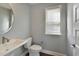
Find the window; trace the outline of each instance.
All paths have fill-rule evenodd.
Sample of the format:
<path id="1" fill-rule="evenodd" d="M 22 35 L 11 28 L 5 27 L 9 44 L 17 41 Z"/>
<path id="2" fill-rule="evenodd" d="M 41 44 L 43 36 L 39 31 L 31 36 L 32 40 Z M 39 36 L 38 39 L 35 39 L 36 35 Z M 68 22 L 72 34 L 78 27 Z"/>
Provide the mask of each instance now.
<path id="1" fill-rule="evenodd" d="M 47 34 L 60 35 L 61 35 L 60 26 L 60 11 L 61 11 L 60 7 L 58 7 L 54 8 L 46 9 L 46 26 L 45 33 Z"/>

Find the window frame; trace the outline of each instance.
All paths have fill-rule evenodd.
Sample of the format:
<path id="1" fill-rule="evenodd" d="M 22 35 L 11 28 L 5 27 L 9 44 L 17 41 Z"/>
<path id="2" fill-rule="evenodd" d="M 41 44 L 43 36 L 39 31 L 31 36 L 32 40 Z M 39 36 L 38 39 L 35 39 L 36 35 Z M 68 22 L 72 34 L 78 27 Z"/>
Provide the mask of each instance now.
<path id="1" fill-rule="evenodd" d="M 61 30 L 61 12 L 62 6 L 60 5 L 56 5 L 58 6 L 49 7 L 45 9 L 45 34 L 50 35 L 62 35 Z M 55 8 L 60 8 L 60 32 L 58 33 L 47 33 L 46 29 L 47 27 L 47 22 L 46 22 L 48 15 L 47 17 L 47 12 L 48 10 L 57 9 Z M 54 25 L 55 25 L 55 24 L 54 23 Z M 56 25 L 57 25 L 57 24 L 56 23 Z"/>

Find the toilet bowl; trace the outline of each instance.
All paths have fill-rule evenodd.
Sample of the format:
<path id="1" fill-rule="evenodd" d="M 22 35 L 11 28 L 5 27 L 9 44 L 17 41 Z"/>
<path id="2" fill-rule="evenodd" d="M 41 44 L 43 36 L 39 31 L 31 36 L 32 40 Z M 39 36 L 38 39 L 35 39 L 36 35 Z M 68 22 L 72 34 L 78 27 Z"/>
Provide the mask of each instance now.
<path id="1" fill-rule="evenodd" d="M 28 38 L 28 40 L 26 44 L 23 46 L 28 49 L 30 57 L 31 56 L 40 56 L 39 52 L 43 49 L 42 48 L 40 45 L 33 44 L 35 45 L 31 45 L 32 41 L 32 38 Z"/>
<path id="2" fill-rule="evenodd" d="M 29 55 L 32 56 L 40 56 L 39 52 L 41 51 L 42 47 L 39 45 L 32 45 L 29 49 Z"/>

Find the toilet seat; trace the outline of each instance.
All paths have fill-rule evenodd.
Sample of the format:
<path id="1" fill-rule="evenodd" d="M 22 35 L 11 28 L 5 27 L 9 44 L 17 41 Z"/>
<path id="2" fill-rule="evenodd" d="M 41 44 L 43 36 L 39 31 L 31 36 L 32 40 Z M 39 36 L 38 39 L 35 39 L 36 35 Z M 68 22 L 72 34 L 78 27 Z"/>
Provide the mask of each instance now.
<path id="1" fill-rule="evenodd" d="M 40 56 L 40 53 L 38 52 L 41 52 L 42 48 L 40 45 L 35 45 L 37 44 L 32 45 L 32 38 L 28 38 L 27 43 L 24 44 L 24 46 L 26 49 L 27 50 L 28 48 L 29 56 Z"/>
<path id="2" fill-rule="evenodd" d="M 33 45 L 29 48 L 32 50 L 38 51 L 42 49 L 43 48 L 39 45 Z"/>

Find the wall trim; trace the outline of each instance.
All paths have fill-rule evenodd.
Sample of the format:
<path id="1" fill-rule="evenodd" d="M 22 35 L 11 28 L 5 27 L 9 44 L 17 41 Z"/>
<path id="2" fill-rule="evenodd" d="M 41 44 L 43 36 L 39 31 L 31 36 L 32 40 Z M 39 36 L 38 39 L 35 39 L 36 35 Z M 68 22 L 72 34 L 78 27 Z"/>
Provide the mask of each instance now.
<path id="1" fill-rule="evenodd" d="M 40 52 L 44 53 L 56 56 L 67 56 L 64 54 L 60 53 L 48 50 L 44 49 Z"/>
<path id="2" fill-rule="evenodd" d="M 64 54 L 60 53 L 48 50 L 44 49 L 43 48 L 41 52 L 44 53 L 56 56 L 67 56 Z M 28 53 L 30 52 L 26 51 L 24 52 L 19 56 L 24 56 Z"/>

